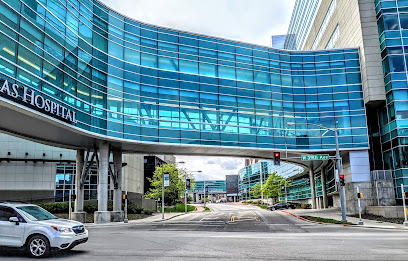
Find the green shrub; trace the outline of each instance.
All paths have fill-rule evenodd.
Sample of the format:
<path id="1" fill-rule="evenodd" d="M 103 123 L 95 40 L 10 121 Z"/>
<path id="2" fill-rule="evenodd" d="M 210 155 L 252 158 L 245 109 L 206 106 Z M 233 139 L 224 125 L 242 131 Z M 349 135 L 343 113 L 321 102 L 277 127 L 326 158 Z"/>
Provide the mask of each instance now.
<path id="1" fill-rule="evenodd" d="M 42 203 L 37 205 L 51 213 L 55 214 L 60 213 L 69 213 L 69 202 L 56 202 L 52 203 Z M 72 202 L 72 209 L 74 209 L 74 202 Z"/>
<path id="2" fill-rule="evenodd" d="M 300 204 L 300 208 L 305 209 L 310 209 L 311 208 L 311 204 Z"/>
<path id="3" fill-rule="evenodd" d="M 97 211 L 98 211 L 98 204 L 96 203 L 85 203 L 84 206 L 83 210 L 88 213 L 93 213 Z"/>
<path id="4" fill-rule="evenodd" d="M 128 214 L 142 214 L 143 210 L 143 207 L 142 207 L 135 205 L 132 204 L 128 205 Z"/>
<path id="5" fill-rule="evenodd" d="M 154 210 L 145 209 L 144 212 L 144 214 L 148 215 L 152 215 L 153 211 Z"/>

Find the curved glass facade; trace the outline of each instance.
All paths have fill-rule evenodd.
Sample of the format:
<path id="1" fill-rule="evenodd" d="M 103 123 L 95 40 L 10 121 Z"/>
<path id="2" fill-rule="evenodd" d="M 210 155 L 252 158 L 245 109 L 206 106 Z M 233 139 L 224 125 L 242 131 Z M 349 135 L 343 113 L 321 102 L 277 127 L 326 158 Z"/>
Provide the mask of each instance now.
<path id="1" fill-rule="evenodd" d="M 260 162 L 247 166 L 238 171 L 239 181 L 239 194 L 242 200 L 253 199 L 250 193 L 251 188 L 255 185 L 261 183 L 262 180 L 264 185 L 270 174 L 275 172 L 279 175 L 284 178 L 289 178 L 303 172 L 304 168 L 293 164 L 283 163 L 279 166 L 275 166 L 273 161 L 261 161 Z M 310 192 L 310 185 L 309 190 Z"/>
<path id="2" fill-rule="evenodd" d="M 263 161 L 245 167 L 239 171 L 239 194 L 242 200 L 255 199 L 250 193 L 252 187 L 257 184 L 260 184 L 261 180 L 261 174 L 263 177 L 263 184 L 265 184 L 267 179 L 271 173 L 275 172 L 282 177 L 291 180 L 290 186 L 286 187 L 287 197 L 288 200 L 299 200 L 311 198 L 311 188 L 309 174 L 306 174 L 299 177 L 293 178 L 292 177 L 304 172 L 304 168 L 293 164 L 283 163 L 279 166 L 275 166 L 272 161 Z M 327 194 L 331 194 L 337 191 L 335 179 L 335 172 L 333 163 L 329 163 L 325 171 L 326 179 L 326 190 Z M 319 171 L 314 173 L 315 189 L 316 196 L 318 197 L 323 195 L 321 178 L 321 172 Z M 284 201 L 284 198 L 279 199 Z"/>
<path id="3" fill-rule="evenodd" d="M 0 78 L 18 86 L 27 86 L 47 100 L 75 113 L 76 120 L 68 123 L 81 129 L 125 141 L 145 143 L 184 144 L 277 149 L 300 150 L 334 150 L 334 134 L 305 124 L 310 123 L 339 128 L 341 149 L 368 148 L 367 128 L 361 81 L 358 49 L 330 50 L 307 52 L 285 51 L 178 31 L 145 24 L 120 15 L 97 1 L 83 0 L 5 0 L 0 2 Z M 3 88 L 0 96 L 56 117 L 53 108 L 46 111 L 36 104 L 24 103 L 7 94 L 7 90 Z M 286 122 L 296 122 L 296 128 L 287 128 Z"/>
<path id="4" fill-rule="evenodd" d="M 408 184 L 408 90 L 407 85 L 408 69 L 408 1 L 396 0 L 388 0 L 386 1 L 374 0 L 376 6 L 377 20 L 383 67 L 384 79 L 386 91 L 386 104 L 378 109 L 377 114 L 379 119 L 379 123 L 376 127 L 377 132 L 378 142 L 380 146 L 376 156 L 376 169 L 385 170 L 393 170 L 395 181 L 396 198 L 402 199 L 401 188 L 402 183 L 405 187 L 407 192 Z"/>

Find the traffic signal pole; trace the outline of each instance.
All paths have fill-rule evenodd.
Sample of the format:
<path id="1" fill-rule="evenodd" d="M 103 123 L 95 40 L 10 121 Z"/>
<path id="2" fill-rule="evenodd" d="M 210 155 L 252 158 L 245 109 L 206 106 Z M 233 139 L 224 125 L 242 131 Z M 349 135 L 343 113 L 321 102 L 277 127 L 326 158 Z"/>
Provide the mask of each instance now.
<path id="1" fill-rule="evenodd" d="M 406 201 L 405 203 L 406 197 L 405 197 L 406 195 L 404 191 L 404 186 L 405 185 L 401 184 L 401 190 L 403 203 L 404 213 L 404 220 L 403 224 L 404 226 L 408 226 L 407 216 Z"/>
<path id="2" fill-rule="evenodd" d="M 337 176 L 337 180 L 339 180 L 339 177 L 343 172 L 342 164 L 339 151 L 338 133 L 338 129 L 334 129 L 335 135 L 336 153 L 337 168 L 338 170 Z M 345 199 L 344 190 L 343 186 L 339 185 L 340 189 L 339 190 L 341 202 L 342 220 L 343 222 L 347 222 L 346 215 L 346 210 Z"/>

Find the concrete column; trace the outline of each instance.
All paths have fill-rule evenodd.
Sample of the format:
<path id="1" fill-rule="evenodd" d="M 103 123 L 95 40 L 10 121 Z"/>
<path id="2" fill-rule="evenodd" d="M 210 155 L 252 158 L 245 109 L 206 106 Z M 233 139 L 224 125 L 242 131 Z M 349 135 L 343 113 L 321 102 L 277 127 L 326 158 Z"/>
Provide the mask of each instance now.
<path id="1" fill-rule="evenodd" d="M 325 169 L 323 166 L 321 169 L 321 178 L 322 186 L 322 190 L 323 198 L 322 196 L 323 202 L 322 206 L 324 209 L 328 208 L 327 189 L 326 191 L 326 180 Z"/>
<path id="2" fill-rule="evenodd" d="M 84 191 L 82 187 L 81 189 L 81 184 L 82 172 L 84 165 L 84 151 L 83 149 L 79 149 L 77 150 L 76 161 L 76 166 L 75 187 L 75 192 L 76 198 L 75 202 L 74 211 L 72 214 L 72 219 L 78 221 L 82 223 L 85 223 L 86 219 L 86 212 L 83 211 L 84 201 Z"/>
<path id="3" fill-rule="evenodd" d="M 108 179 L 109 157 L 109 143 L 106 141 L 100 141 L 99 146 L 99 154 L 98 179 L 98 211 L 95 212 L 94 217 L 94 222 L 98 224 L 102 223 L 106 223 L 110 222 L 110 213 L 107 209 L 108 203 Z"/>
<path id="4" fill-rule="evenodd" d="M 113 196 L 113 205 L 112 218 L 114 222 L 119 222 L 123 221 L 122 200 L 122 151 L 120 150 L 114 150 L 113 153 L 114 168 L 113 171 L 117 176 L 118 187 L 114 189 Z"/>
<path id="5" fill-rule="evenodd" d="M 316 209 L 316 201 L 315 184 L 313 168 L 313 166 L 312 164 L 309 170 L 310 181 L 311 191 L 311 196 L 312 204 L 311 202 L 312 208 L 312 209 Z"/>

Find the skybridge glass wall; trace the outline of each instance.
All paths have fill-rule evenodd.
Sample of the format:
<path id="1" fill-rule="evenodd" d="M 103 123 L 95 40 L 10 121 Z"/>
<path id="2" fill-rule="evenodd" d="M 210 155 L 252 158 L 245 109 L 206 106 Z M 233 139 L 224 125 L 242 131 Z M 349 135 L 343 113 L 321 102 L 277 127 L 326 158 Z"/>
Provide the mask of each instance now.
<path id="1" fill-rule="evenodd" d="M 0 69 L 1 87 L 6 79 L 10 85 L 26 86 L 47 99 L 76 113 L 77 122 L 67 122 L 83 130 L 124 141 L 181 145 L 205 145 L 231 147 L 300 150 L 335 150 L 334 134 L 306 124 L 311 123 L 339 129 L 341 149 L 368 149 L 366 116 L 362 92 L 358 49 L 341 49 L 306 52 L 281 50 L 158 27 L 139 22 L 121 15 L 95 0 L 2 0 L 0 4 Z M 59 119 L 54 113 L 47 112 L 37 106 L 14 98 L 2 88 L 1 97 Z M 297 122 L 295 126 L 287 128 L 287 122 Z"/>

